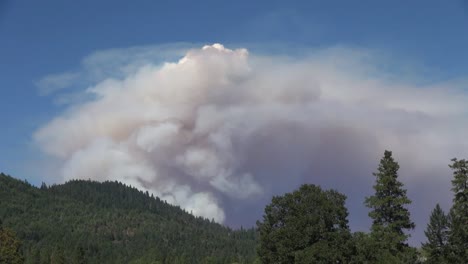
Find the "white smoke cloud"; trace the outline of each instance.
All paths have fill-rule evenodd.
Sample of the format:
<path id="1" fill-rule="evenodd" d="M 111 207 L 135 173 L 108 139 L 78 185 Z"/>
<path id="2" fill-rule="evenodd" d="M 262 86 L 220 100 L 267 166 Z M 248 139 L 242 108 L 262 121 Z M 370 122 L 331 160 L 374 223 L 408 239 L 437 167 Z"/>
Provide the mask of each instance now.
<path id="1" fill-rule="evenodd" d="M 402 176 L 407 183 L 421 181 L 448 182 L 433 172 L 444 172 L 450 157 L 466 155 L 467 142 L 463 140 L 468 131 L 466 94 L 451 84 L 416 85 L 409 81 L 396 81 L 351 51 L 337 51 L 332 49 L 301 58 L 286 58 L 278 56 L 258 56 L 250 54 L 246 49 L 227 49 L 219 43 L 199 49 L 191 49 L 179 61 L 160 64 L 138 64 L 122 78 L 108 78 L 92 86 L 85 92 L 94 96 L 93 100 L 74 105 L 35 132 L 35 140 L 44 152 L 63 162 L 60 174 L 64 180 L 75 179 L 118 180 L 151 192 L 194 213 L 221 222 L 227 220 L 225 206 L 235 200 L 240 204 L 269 199 L 272 194 L 283 192 L 304 181 L 328 181 L 351 183 L 344 191 L 360 188 L 365 179 L 371 185 L 373 180 L 370 175 L 377 165 L 376 160 L 386 148 L 393 150 L 405 169 Z M 348 175 L 337 175 L 336 167 L 347 165 Z"/>

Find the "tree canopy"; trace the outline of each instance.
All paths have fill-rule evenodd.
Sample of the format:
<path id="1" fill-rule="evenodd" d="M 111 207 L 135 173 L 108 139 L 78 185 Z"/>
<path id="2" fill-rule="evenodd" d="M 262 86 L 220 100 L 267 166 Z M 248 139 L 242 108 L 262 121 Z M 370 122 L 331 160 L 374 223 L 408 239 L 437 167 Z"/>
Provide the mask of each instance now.
<path id="1" fill-rule="evenodd" d="M 20 242 L 12 230 L 3 227 L 1 220 L 0 221 L 0 264 L 16 264 L 23 263 L 23 259 L 22 255 L 20 251 Z"/>
<path id="2" fill-rule="evenodd" d="M 324 191 L 320 187 L 313 185 L 302 185 L 297 191 L 280 196 L 274 196 L 270 204 L 266 206 L 263 221 L 258 221 L 257 226 L 260 234 L 258 253 L 262 263 L 324 263 L 347 263 L 347 243 L 351 237 L 347 221 L 348 212 L 345 206 L 345 196 L 333 190 Z"/>
<path id="3" fill-rule="evenodd" d="M 438 203 L 435 208 L 431 213 L 430 220 L 424 233 L 429 241 L 423 244 L 423 249 L 427 252 L 428 256 L 428 264 L 441 264 L 446 263 L 447 257 L 448 231 L 448 227 L 449 221 L 447 217 L 442 209 Z"/>
<path id="4" fill-rule="evenodd" d="M 458 160 L 454 158 L 451 165 L 448 166 L 453 170 L 452 189 L 454 194 L 453 203 L 450 213 L 450 217 L 449 244 L 450 254 L 449 259 L 458 263 L 468 262 L 468 161 L 464 160 Z"/>
<path id="5" fill-rule="evenodd" d="M 408 262 L 409 263 L 413 262 L 416 255 L 409 247 L 406 242 L 409 235 L 404 231 L 414 229 L 415 225 L 410 218 L 410 213 L 406 206 L 410 204 L 411 200 L 406 196 L 406 191 L 403 187 L 403 183 L 398 180 L 398 171 L 400 167 L 393 157 L 391 151 L 386 150 L 383 157 L 380 161 L 377 171 L 373 174 L 376 178 L 376 182 L 374 186 L 375 194 L 365 199 L 365 203 L 371 210 L 369 215 L 373 221 L 371 229 L 371 235 L 378 251 L 376 251 L 377 259 L 390 258 L 390 256 L 395 257 L 396 261 L 402 263 Z"/>
<path id="6" fill-rule="evenodd" d="M 22 241 L 21 251 L 26 263 L 154 263 L 158 261 L 166 263 L 252 263 L 255 258 L 256 233 L 254 229 L 233 230 L 204 218 L 196 217 L 149 194 L 117 182 L 106 182 L 102 183 L 79 180 L 74 180 L 62 185 L 35 187 L 25 182 L 14 179 L 4 174 L 0 174 L 0 218 L 8 228 L 15 231 L 18 239 Z M 8 253 L 18 249 L 15 243 L 8 242 Z M 12 242 L 11 231 L 1 233 Z M 1 245 L 5 244 L 2 236 Z"/>

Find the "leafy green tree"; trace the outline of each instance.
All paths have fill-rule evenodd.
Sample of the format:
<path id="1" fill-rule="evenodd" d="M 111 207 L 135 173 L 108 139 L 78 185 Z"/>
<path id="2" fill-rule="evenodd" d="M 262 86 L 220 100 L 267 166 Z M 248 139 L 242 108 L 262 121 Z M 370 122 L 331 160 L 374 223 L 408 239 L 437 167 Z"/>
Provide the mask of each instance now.
<path id="1" fill-rule="evenodd" d="M 266 206 L 262 222 L 257 222 L 258 231 L 260 235 L 259 240 L 258 253 L 261 263 L 346 263 L 348 257 L 348 243 L 351 237 L 347 221 L 348 212 L 345 206 L 345 196 L 333 190 L 324 191 L 318 186 L 305 184 L 295 191 L 284 195 L 273 197 L 271 204 Z"/>
<path id="2" fill-rule="evenodd" d="M 373 187 L 375 191 L 374 195 L 366 198 L 365 203 L 371 210 L 369 214 L 373 221 L 371 232 L 372 239 L 378 250 L 377 255 L 380 261 L 387 256 L 397 256 L 401 264 L 405 263 L 407 258 L 410 258 L 410 264 L 416 256 L 416 251 L 409 249 L 406 241 L 409 236 L 404 231 L 414 229 L 415 225 L 410 218 L 410 213 L 406 207 L 412 202 L 406 195 L 406 191 L 403 187 L 403 183 L 398 180 L 398 176 L 399 164 L 392 158 L 392 152 L 386 150 L 383 157 L 380 161 L 377 172 L 372 174 L 376 177 L 376 182 Z"/>
<path id="3" fill-rule="evenodd" d="M 23 263 L 24 261 L 23 257 L 22 257 L 20 249 L 21 243 L 16 237 L 12 230 L 3 227 L 1 220 L 0 222 L 0 263 L 10 264 L 14 264 Z"/>
<path id="4" fill-rule="evenodd" d="M 449 237 L 450 261 L 456 263 L 468 263 L 468 161 L 464 160 L 458 160 L 454 158 L 449 166 L 453 171 L 452 188 L 454 195 L 453 204 L 450 213 L 450 225 Z"/>
<path id="5" fill-rule="evenodd" d="M 448 218 L 445 214 L 441 208 L 438 203 L 435 208 L 432 212 L 430 217 L 430 221 L 425 232 L 428 242 L 423 244 L 423 248 L 426 253 L 428 258 L 427 263 L 430 264 L 447 263 L 447 259 L 448 229 Z"/>
<path id="6" fill-rule="evenodd" d="M 374 253 L 376 251 L 375 244 L 372 239 L 370 235 L 363 232 L 356 232 L 352 234 L 352 257 L 350 263 L 354 264 L 367 263 L 374 263 L 377 261 L 376 257 Z"/>

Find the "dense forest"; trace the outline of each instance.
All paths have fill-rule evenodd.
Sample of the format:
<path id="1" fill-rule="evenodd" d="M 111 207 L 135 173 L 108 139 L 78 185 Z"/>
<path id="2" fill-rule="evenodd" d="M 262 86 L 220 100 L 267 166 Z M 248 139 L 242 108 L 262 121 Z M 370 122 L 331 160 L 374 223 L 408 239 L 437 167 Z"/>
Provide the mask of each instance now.
<path id="1" fill-rule="evenodd" d="M 21 181 L 0 173 L 0 263 L 266 263 L 304 263 L 412 263 L 468 263 L 468 161 L 453 159 L 449 166 L 453 172 L 452 180 L 453 202 L 451 210 L 447 214 L 437 205 L 430 216 L 426 231 L 427 241 L 418 249 L 407 245 L 408 231 L 414 229 L 415 224 L 407 207 L 411 202 L 408 198 L 403 183 L 398 180 L 399 165 L 394 159 L 390 150 L 385 152 L 374 175 L 374 195 L 365 198 L 363 202 L 368 207 L 372 225 L 368 233 L 350 231 L 348 224 L 348 211 L 345 206 L 346 196 L 334 190 L 325 190 L 313 184 L 304 184 L 296 191 L 273 197 L 271 203 L 266 206 L 262 220 L 258 221 L 256 228 L 233 230 L 206 219 L 194 216 L 149 194 L 118 182 L 99 182 L 75 180 L 59 185 L 35 187 L 26 182 Z"/>
<path id="2" fill-rule="evenodd" d="M 252 263 L 255 257 L 255 229 L 235 231 L 206 219 L 196 217 L 147 193 L 117 182 L 107 182 L 101 183 L 89 181 L 76 180 L 60 185 L 35 187 L 26 182 L 20 181 L 4 174 L 0 174 L 0 218 L 3 222 L 3 227 L 13 230 L 21 243 L 21 253 L 26 263 L 237 263 Z"/>

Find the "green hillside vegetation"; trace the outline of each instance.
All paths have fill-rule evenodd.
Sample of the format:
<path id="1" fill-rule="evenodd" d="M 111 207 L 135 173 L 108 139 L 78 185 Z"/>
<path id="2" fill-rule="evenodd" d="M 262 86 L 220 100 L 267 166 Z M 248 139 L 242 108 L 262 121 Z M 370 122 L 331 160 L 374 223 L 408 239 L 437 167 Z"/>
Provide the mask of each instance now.
<path id="1" fill-rule="evenodd" d="M 0 174 L 0 219 L 3 219 L 3 225 L 15 231 L 22 244 L 22 253 L 26 263 L 237 263 L 253 263 L 255 256 L 255 229 L 235 231 L 206 219 L 194 216 L 149 194 L 117 182 L 107 182 L 101 183 L 90 181 L 74 180 L 62 185 L 35 187 L 26 182 L 20 181 L 4 174 Z"/>
<path id="2" fill-rule="evenodd" d="M 0 263 L 19 264 L 24 262 L 24 260 L 21 251 L 21 244 L 13 231 L 7 228 L 4 228 L 0 220 Z"/>
<path id="3" fill-rule="evenodd" d="M 363 199 L 373 223 L 368 233 L 361 232 L 351 233 L 348 224 L 348 211 L 345 205 L 346 196 L 334 190 L 323 190 L 320 186 L 305 184 L 293 192 L 273 197 L 271 203 L 266 206 L 262 219 L 257 222 L 256 228 L 235 230 L 193 215 L 156 197 L 121 183 L 74 180 L 61 185 L 35 187 L 25 182 L 0 173 L 0 263 L 154 263 L 167 264 L 204 263 L 237 263 L 290 264 L 335 263 L 362 264 L 468 263 L 468 161 L 453 159 L 449 166 L 453 172 L 452 185 L 453 205 L 447 215 L 438 204 L 431 214 L 426 231 L 427 241 L 418 249 L 408 245 L 409 232 L 416 226 L 407 207 L 412 202 L 407 196 L 403 183 L 399 181 L 399 166 L 389 150 L 385 152 L 374 174 L 374 194 Z"/>

